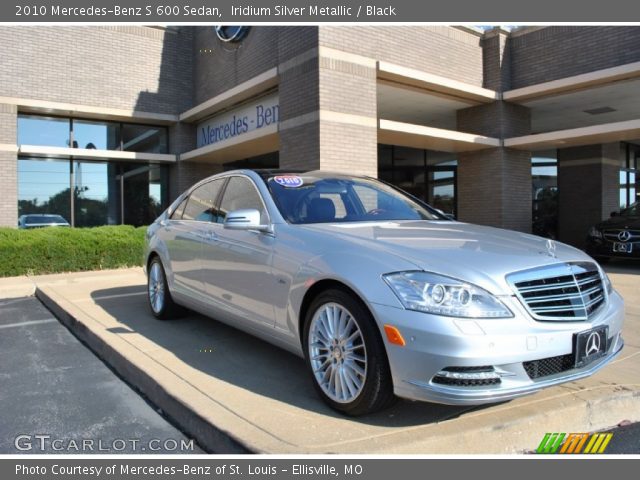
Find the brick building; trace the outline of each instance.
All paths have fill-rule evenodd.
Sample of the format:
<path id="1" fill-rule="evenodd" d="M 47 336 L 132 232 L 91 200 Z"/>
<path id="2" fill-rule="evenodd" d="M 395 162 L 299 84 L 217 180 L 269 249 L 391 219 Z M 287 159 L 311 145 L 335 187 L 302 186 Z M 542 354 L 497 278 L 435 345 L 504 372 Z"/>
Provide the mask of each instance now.
<path id="1" fill-rule="evenodd" d="M 589 226 L 637 200 L 640 129 L 640 26 L 557 26 L 481 31 L 464 27 L 426 26 L 255 26 L 240 32 L 237 41 L 223 41 L 218 37 L 233 34 L 230 27 L 219 33 L 212 27 L 85 26 L 81 27 L 1 26 L 0 33 L 0 181 L 0 225 L 15 226 L 21 213 L 57 213 L 79 226 L 120 223 L 147 224 L 183 190 L 201 178 L 226 169 L 272 167 L 334 170 L 376 176 L 395 184 L 462 220 L 547 235 L 581 246 Z"/>

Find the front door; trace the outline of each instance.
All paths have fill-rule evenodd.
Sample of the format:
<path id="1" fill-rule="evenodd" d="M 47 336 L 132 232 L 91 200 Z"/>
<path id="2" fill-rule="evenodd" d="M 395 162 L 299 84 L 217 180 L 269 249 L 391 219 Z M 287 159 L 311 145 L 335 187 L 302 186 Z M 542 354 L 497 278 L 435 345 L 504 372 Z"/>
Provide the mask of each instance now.
<path id="1" fill-rule="evenodd" d="M 275 278 L 272 271 L 272 261 L 274 237 L 268 234 L 252 231 L 224 229 L 222 224 L 227 214 L 235 210 L 253 208 L 261 212 L 263 224 L 269 221 L 265 206 L 252 180 L 243 176 L 232 176 L 224 189 L 216 224 L 210 224 L 203 245 L 202 275 L 209 301 L 216 307 L 220 307 L 237 320 L 274 326 L 275 322 L 274 306 Z"/>

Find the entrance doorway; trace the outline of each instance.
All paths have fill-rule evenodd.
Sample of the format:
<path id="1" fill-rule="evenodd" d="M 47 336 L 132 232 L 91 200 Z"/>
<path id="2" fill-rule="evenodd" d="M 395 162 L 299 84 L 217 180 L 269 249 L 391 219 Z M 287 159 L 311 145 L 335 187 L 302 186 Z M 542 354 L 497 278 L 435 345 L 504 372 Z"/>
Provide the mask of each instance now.
<path id="1" fill-rule="evenodd" d="M 164 201 L 167 197 L 167 189 L 166 169 L 152 165 L 144 165 L 142 166 L 127 166 L 122 173 L 115 177 L 119 194 L 120 223 L 138 226 L 150 224 L 159 216 L 166 207 Z"/>

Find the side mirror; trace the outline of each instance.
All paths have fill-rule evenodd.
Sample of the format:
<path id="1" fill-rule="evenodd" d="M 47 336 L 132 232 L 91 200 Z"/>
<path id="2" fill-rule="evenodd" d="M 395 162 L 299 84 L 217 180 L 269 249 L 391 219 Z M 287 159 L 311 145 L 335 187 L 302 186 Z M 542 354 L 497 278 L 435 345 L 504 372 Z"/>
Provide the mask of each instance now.
<path id="1" fill-rule="evenodd" d="M 619 215 L 619 212 L 617 211 L 612 211 L 610 214 L 611 217 L 615 217 Z"/>
<path id="2" fill-rule="evenodd" d="M 262 225 L 260 222 L 260 212 L 256 209 L 241 209 L 230 212 L 226 217 L 223 226 L 225 229 L 236 230 L 251 230 L 270 233 L 271 229 L 270 225 Z"/>

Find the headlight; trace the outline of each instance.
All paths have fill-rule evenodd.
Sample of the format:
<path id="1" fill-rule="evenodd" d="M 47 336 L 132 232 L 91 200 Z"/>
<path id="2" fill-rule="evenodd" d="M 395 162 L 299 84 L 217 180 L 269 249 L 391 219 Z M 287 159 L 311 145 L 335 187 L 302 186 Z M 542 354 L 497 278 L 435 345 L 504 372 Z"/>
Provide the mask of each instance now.
<path id="1" fill-rule="evenodd" d="M 406 309 L 453 317 L 474 318 L 506 318 L 514 316 L 494 295 L 473 285 L 451 278 L 427 272 L 415 272 L 402 272 L 383 275 L 384 279 L 394 292 Z"/>
<path id="2" fill-rule="evenodd" d="M 602 232 L 595 227 L 591 227 L 591 228 L 588 235 L 592 238 L 596 238 L 601 239 L 603 238 L 603 236 Z"/>

